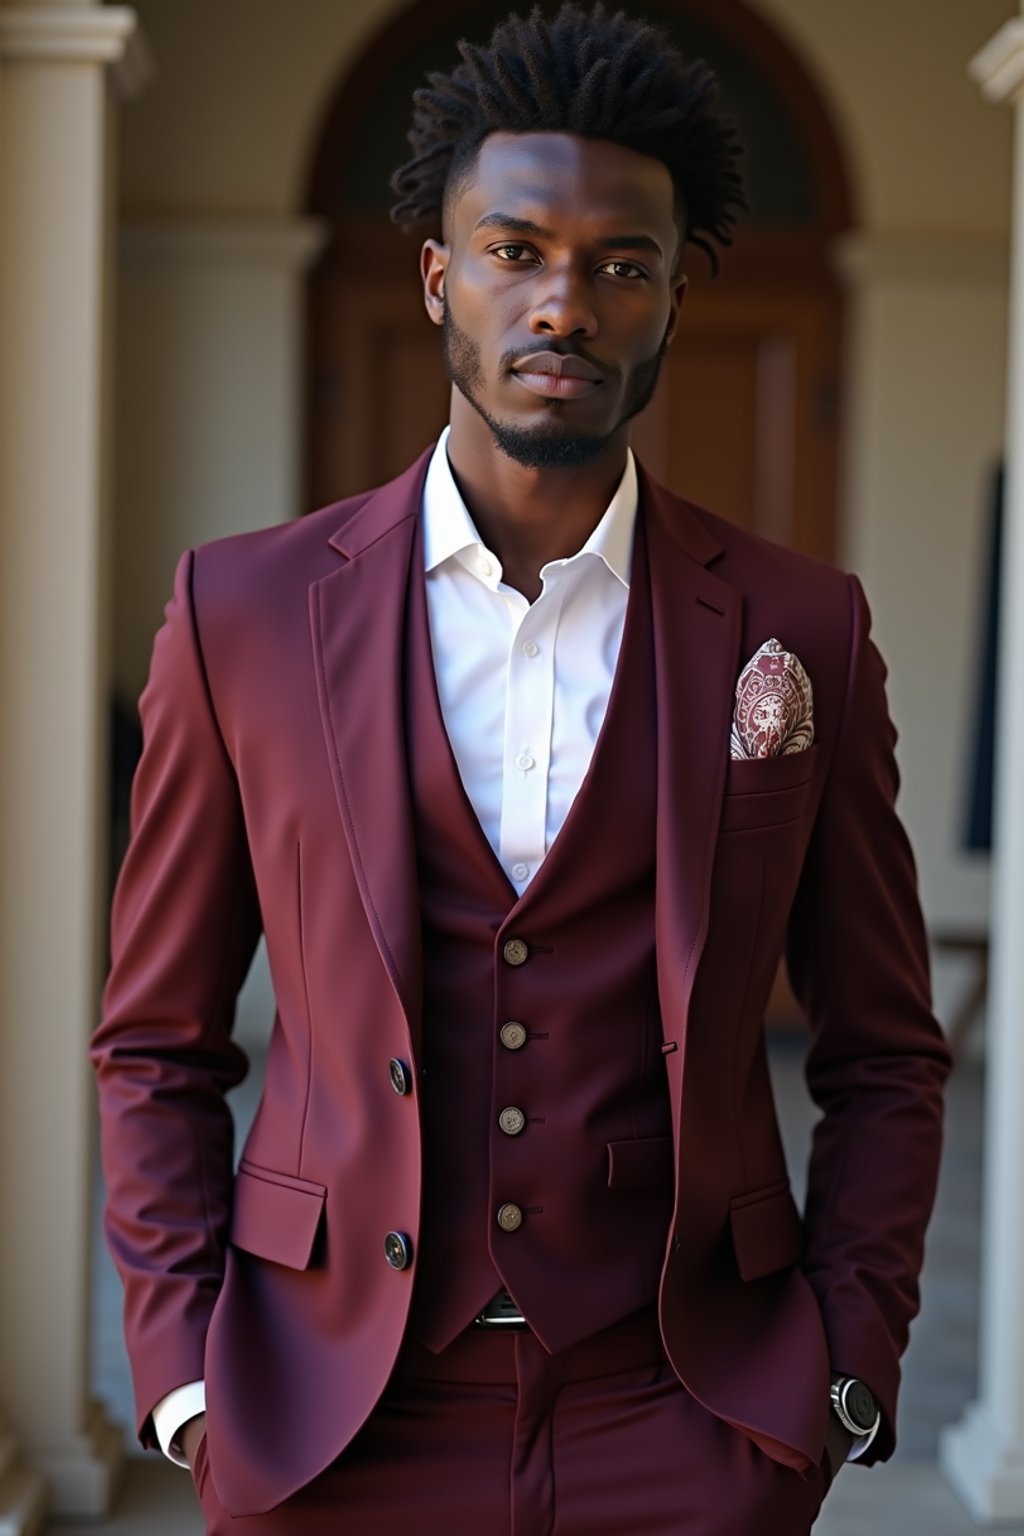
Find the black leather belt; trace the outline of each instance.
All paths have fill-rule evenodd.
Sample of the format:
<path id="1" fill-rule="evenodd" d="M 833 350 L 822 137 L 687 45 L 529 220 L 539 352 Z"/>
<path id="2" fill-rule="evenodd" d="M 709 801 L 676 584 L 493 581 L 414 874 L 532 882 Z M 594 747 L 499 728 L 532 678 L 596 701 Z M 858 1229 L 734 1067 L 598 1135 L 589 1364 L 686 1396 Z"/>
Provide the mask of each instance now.
<path id="1" fill-rule="evenodd" d="M 512 1331 L 523 1331 L 528 1326 L 525 1318 L 507 1290 L 501 1289 L 486 1305 L 474 1320 L 474 1326 Z"/>

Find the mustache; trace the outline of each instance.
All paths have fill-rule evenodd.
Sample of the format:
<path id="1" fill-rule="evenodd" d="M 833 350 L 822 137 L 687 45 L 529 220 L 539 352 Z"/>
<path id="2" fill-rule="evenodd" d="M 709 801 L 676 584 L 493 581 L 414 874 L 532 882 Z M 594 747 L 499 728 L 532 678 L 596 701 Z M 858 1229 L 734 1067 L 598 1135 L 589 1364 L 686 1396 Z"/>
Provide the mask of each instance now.
<path id="1" fill-rule="evenodd" d="M 532 344 L 504 352 L 499 361 L 499 366 L 502 372 L 510 372 L 522 358 L 534 356 L 541 352 L 549 352 L 556 357 L 575 357 L 585 362 L 598 371 L 604 378 L 615 379 L 620 378 L 620 369 L 599 359 L 587 350 L 577 345 Z"/>

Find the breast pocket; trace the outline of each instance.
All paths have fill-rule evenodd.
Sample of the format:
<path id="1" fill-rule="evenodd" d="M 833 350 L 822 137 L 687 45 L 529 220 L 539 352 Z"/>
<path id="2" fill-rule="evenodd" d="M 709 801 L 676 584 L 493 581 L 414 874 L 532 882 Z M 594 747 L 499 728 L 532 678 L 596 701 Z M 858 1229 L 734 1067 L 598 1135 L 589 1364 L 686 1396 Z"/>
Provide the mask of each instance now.
<path id="1" fill-rule="evenodd" d="M 719 833 L 752 831 L 800 819 L 804 813 L 812 791 L 819 747 L 814 744 L 803 751 L 760 759 L 730 759 L 727 769 Z"/>

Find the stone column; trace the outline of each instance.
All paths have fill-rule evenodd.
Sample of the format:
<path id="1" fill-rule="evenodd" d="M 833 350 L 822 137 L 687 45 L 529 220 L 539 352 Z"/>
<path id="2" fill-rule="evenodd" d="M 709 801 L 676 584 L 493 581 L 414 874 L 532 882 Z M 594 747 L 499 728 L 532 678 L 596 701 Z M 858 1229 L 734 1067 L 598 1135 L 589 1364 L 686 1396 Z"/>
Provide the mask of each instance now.
<path id="1" fill-rule="evenodd" d="M 4 1434 L 0 1431 L 0 1533 L 28 1532 L 36 1522 L 40 1473 L 54 1514 L 82 1517 L 105 1513 L 110 1504 L 121 1460 L 121 1438 L 88 1395 L 89 1248 L 93 1181 L 91 1127 L 93 1095 L 86 1055 L 87 1038 L 97 1015 L 105 876 L 106 746 L 109 726 L 108 450 L 112 197 L 108 73 L 120 69 L 126 86 L 140 83 L 142 71 L 132 11 L 111 6 L 31 4 L 0 7 L 0 871 L 0 1403 L 31 1472 L 3 1471 Z"/>
<path id="2" fill-rule="evenodd" d="M 939 1464 L 976 1519 L 991 1525 L 1024 1519 L 1024 1074 L 1024 946 L 1021 942 L 1021 916 L 1024 911 L 1024 803 L 1020 795 L 1024 760 L 1024 322 L 1024 19 L 1013 19 L 971 63 L 971 71 L 991 101 L 1013 103 L 1016 117 L 1007 440 L 1008 452 L 1001 601 L 1000 664 L 991 930 L 991 964 L 986 1051 L 986 1106 L 982 1222 L 979 1395 L 960 1422 L 942 1433 Z"/>

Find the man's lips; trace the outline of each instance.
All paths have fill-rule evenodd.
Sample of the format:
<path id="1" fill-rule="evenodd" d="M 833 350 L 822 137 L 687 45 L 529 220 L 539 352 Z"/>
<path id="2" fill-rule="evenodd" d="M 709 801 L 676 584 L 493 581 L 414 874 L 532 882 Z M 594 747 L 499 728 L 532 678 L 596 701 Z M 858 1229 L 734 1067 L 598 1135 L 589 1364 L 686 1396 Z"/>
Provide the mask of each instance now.
<path id="1" fill-rule="evenodd" d="M 575 399 L 590 393 L 603 382 L 602 374 L 589 363 L 575 355 L 561 355 L 548 351 L 542 351 L 520 359 L 512 370 L 519 382 L 533 393 L 551 398 Z"/>

